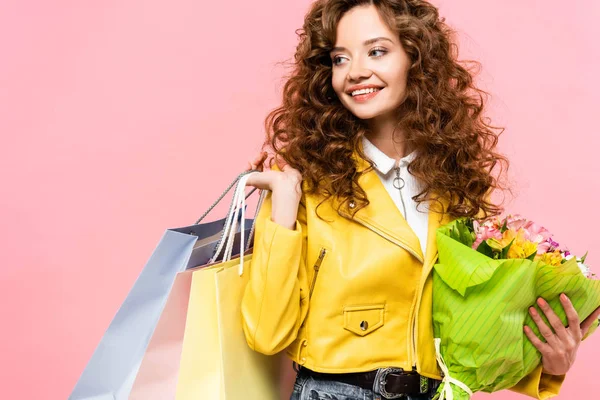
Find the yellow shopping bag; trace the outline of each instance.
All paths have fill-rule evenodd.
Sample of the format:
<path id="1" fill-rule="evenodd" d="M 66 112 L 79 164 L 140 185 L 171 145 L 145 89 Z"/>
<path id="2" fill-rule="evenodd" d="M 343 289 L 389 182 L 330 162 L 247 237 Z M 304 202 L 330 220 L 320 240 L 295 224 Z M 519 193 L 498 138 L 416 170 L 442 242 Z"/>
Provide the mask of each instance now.
<path id="1" fill-rule="evenodd" d="M 177 400 L 236 400 L 242 399 L 275 400 L 280 398 L 280 356 L 267 356 L 254 351 L 248 346 L 242 327 L 241 301 L 250 275 L 249 270 L 252 266 L 252 249 L 239 253 L 244 255 L 231 259 L 232 240 L 226 244 L 225 256 L 221 262 L 203 267 L 193 271 L 176 394 Z M 237 210 L 242 209 L 242 225 L 244 218 L 244 198 L 243 191 L 247 174 L 238 184 L 234 200 L 236 215 L 232 220 L 237 222 Z M 243 249 L 243 237 L 240 245 Z"/>
<path id="2" fill-rule="evenodd" d="M 240 277 L 238 270 L 240 262 L 239 258 L 194 271 L 192 277 L 192 282 L 185 329 L 176 399 L 181 400 L 197 400 L 202 399 L 229 400 L 246 399 L 275 400 L 279 399 L 279 357 L 259 354 L 248 347 L 242 328 L 241 301 L 245 286 L 248 280 L 252 254 L 246 254 L 244 258 L 244 272 Z"/>

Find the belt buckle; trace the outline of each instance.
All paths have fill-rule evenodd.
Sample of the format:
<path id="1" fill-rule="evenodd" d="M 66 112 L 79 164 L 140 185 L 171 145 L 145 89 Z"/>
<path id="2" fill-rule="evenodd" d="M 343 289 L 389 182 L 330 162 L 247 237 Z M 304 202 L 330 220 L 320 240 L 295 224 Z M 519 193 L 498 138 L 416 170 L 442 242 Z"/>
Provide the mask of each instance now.
<path id="1" fill-rule="evenodd" d="M 385 388 L 387 383 L 386 378 L 388 374 L 395 373 L 402 373 L 403 369 L 399 368 L 390 367 L 386 368 L 382 368 L 377 370 L 376 376 L 374 380 L 374 386 L 373 390 L 377 393 L 381 394 L 382 397 L 386 399 L 399 399 L 407 396 L 403 393 L 391 393 L 387 392 Z"/>

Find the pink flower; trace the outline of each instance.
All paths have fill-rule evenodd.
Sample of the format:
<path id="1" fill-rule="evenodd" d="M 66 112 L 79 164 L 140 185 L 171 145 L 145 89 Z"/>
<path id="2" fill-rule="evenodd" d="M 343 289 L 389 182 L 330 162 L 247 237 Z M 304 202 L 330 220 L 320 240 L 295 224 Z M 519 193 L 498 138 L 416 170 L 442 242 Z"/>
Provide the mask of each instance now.
<path id="1" fill-rule="evenodd" d="M 475 249 L 484 241 L 490 238 L 494 238 L 499 240 L 502 239 L 502 235 L 498 221 L 487 220 L 481 225 L 476 219 L 473 222 L 474 231 L 476 235 L 476 239 L 471 248 Z"/>
<path id="2" fill-rule="evenodd" d="M 529 237 L 530 241 L 538 243 L 538 249 L 537 254 L 542 254 L 546 252 L 550 251 L 558 247 L 558 243 L 551 239 L 552 234 L 544 227 L 531 222 L 525 226 L 525 230 Z"/>
<path id="3" fill-rule="evenodd" d="M 544 227 L 517 214 L 513 215 L 512 214 L 507 216 L 507 228 L 517 231 L 521 228 L 524 230 L 526 239 L 530 241 L 538 244 L 537 254 L 543 254 L 550 251 L 554 248 L 558 247 L 558 243 L 554 242 L 551 238 L 552 234 Z"/>
<path id="4" fill-rule="evenodd" d="M 529 221 L 525 218 L 523 217 L 519 214 L 510 214 L 506 217 L 507 227 L 509 229 L 513 229 L 516 233 L 520 228 L 525 227 L 525 226 Z"/>

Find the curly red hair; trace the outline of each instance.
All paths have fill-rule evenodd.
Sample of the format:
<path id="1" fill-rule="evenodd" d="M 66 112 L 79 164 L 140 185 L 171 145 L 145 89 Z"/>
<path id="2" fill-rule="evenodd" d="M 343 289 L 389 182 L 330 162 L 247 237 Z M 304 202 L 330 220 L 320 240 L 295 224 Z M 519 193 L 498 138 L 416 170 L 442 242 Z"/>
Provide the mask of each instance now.
<path id="1" fill-rule="evenodd" d="M 412 61 L 407 80 L 407 96 L 398 122 L 406 134 L 406 142 L 420 154 L 408 166 L 409 172 L 422 182 L 424 190 L 412 198 L 419 204 L 428 199 L 439 202 L 439 196 L 446 196 L 449 201 L 447 212 L 454 217 L 483 215 L 492 216 L 502 213 L 503 208 L 490 202 L 491 191 L 502 187 L 500 181 L 493 173 L 495 167 L 505 165 L 508 170 L 508 159 L 494 151 L 503 128 L 493 127 L 483 113 L 487 93 L 474 85 L 474 73 L 457 62 L 458 46 L 453 40 L 455 33 L 439 16 L 438 9 L 427 1 L 417 0 L 317 0 L 305 16 L 303 28 L 296 31 L 300 39 L 294 57 L 292 73 L 286 77 L 282 104 L 267 115 L 265 122 L 267 137 L 264 144 L 303 175 L 307 193 L 318 193 L 328 198 L 336 195 L 344 205 L 350 197 L 356 201 L 355 212 L 370 203 L 366 194 L 358 183 L 358 176 L 374 167 L 362 152 L 358 144 L 367 130 L 366 122 L 353 115 L 338 99 L 332 87 L 332 64 L 329 54 L 335 43 L 337 24 L 345 12 L 357 6 L 374 5 L 391 30 L 396 32 L 404 49 Z M 371 167 L 359 172 L 352 156 L 354 149 Z M 496 135 L 493 129 L 501 129 Z"/>

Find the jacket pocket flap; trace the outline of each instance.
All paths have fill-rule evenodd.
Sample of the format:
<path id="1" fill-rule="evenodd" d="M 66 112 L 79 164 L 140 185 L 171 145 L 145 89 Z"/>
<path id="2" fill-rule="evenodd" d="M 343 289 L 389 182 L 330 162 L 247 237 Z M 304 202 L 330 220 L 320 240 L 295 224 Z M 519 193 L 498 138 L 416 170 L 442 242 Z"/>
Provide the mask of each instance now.
<path id="1" fill-rule="evenodd" d="M 384 324 L 384 304 L 378 304 L 374 305 L 350 306 L 344 307 L 344 329 L 354 333 L 360 336 L 364 336 L 376 330 Z"/>

